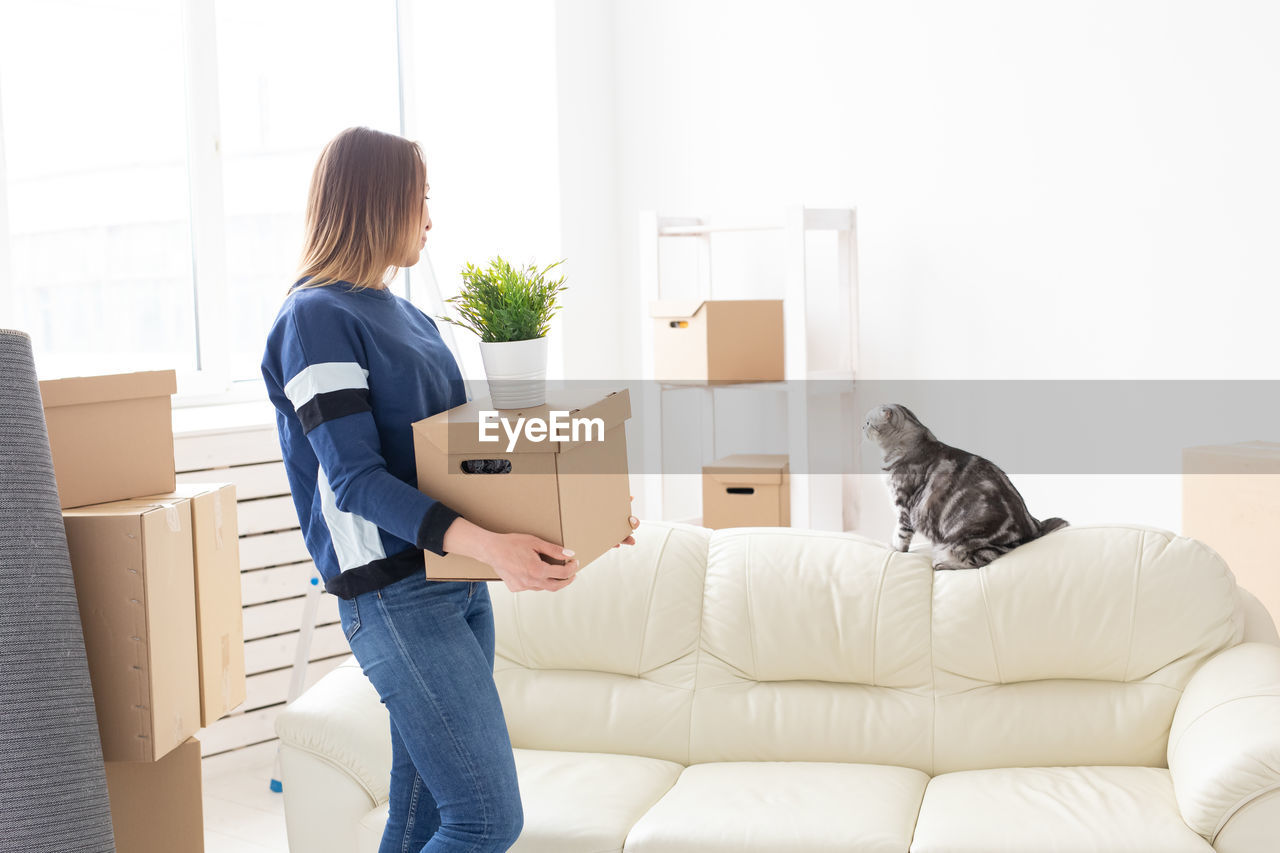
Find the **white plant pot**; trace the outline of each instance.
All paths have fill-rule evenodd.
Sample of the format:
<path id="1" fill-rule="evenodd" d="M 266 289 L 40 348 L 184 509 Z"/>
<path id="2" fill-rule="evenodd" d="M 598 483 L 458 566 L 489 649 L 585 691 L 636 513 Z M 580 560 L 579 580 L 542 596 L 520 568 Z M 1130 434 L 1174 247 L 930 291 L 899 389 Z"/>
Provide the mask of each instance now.
<path id="1" fill-rule="evenodd" d="M 496 343 L 480 342 L 480 350 L 493 405 L 498 409 L 515 409 L 536 406 L 545 403 L 545 379 L 548 354 L 546 337 L 528 340 Z"/>

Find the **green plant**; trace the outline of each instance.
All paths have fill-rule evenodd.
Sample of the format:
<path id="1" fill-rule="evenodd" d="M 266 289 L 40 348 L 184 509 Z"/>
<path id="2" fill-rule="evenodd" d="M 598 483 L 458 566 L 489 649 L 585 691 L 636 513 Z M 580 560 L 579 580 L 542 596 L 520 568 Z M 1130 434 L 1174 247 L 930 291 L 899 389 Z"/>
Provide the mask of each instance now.
<path id="1" fill-rule="evenodd" d="M 547 274 L 562 263 L 563 259 L 539 269 L 533 264 L 518 268 L 498 256 L 491 260 L 486 268 L 479 268 L 468 262 L 462 271 L 463 286 L 459 294 L 445 301 L 453 305 L 460 319 L 443 316 L 439 318 L 475 332 L 486 343 L 528 340 L 543 337 L 548 333 L 550 321 L 560 307 L 558 297 L 566 288 L 563 275 L 557 280 L 548 280 Z"/>

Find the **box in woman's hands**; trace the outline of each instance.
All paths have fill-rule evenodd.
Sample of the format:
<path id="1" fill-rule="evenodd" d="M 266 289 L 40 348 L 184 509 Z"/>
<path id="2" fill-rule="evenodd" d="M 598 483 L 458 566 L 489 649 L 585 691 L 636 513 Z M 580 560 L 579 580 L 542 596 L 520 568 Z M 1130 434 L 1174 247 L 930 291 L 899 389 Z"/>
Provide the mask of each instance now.
<path id="1" fill-rule="evenodd" d="M 627 390 L 604 394 L 570 390 L 549 392 L 546 404 L 521 410 L 495 410 L 486 397 L 412 424 L 419 489 L 484 528 L 501 533 L 528 533 L 571 549 L 583 567 L 631 534 L 625 424 L 631 413 Z M 427 551 L 424 559 L 429 580 L 500 580 L 488 564 L 453 553 L 443 557 Z"/>

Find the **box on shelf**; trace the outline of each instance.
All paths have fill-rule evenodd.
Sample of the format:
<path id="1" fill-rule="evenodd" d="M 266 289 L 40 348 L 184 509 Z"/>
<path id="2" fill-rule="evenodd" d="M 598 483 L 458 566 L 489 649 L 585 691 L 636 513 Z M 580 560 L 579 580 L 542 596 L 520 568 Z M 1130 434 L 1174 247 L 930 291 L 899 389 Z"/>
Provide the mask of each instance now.
<path id="1" fill-rule="evenodd" d="M 650 307 L 653 327 L 654 378 L 660 381 L 698 381 L 713 382 L 778 381 L 785 378 L 783 301 L 779 300 L 674 300 L 653 302 Z"/>
<path id="2" fill-rule="evenodd" d="M 185 742 L 200 726 L 200 701 L 196 640 L 191 505 L 187 499 L 137 499 L 64 510 L 63 515 L 104 757 L 107 761 L 155 761 Z"/>
<path id="3" fill-rule="evenodd" d="M 201 705 L 201 727 L 208 726 L 244 702 L 246 695 L 244 638 L 236 497 L 234 483 L 217 484 L 179 484 L 172 493 L 150 497 L 154 499 L 184 498 L 190 501 L 191 509 L 195 587 L 195 611 Z"/>
<path id="4" fill-rule="evenodd" d="M 176 485 L 170 394 L 176 393 L 176 373 L 172 370 L 59 379 L 39 382 L 61 506 L 67 508 L 169 491 Z"/>
<path id="5" fill-rule="evenodd" d="M 1242 586 L 1258 597 L 1276 621 L 1280 622 L 1280 559 L 1276 555 L 1272 533 L 1280 524 L 1280 442 L 1246 442 L 1236 444 L 1187 448 L 1183 453 L 1183 534 L 1204 542 L 1220 553 Z"/>
<path id="6" fill-rule="evenodd" d="M 489 419 L 489 433 L 500 438 L 495 442 L 481 441 L 482 413 L 493 410 L 487 397 L 412 424 L 419 488 L 478 525 L 499 533 L 528 533 L 572 549 L 583 567 L 631 534 L 625 424 L 631 413 L 627 390 L 605 394 L 593 394 L 580 391 L 550 392 L 547 404 L 527 409 L 501 411 L 506 427 Z M 425 552 L 426 577 L 436 580 L 499 580 L 491 566 L 457 554 L 442 556 Z M 562 425 L 576 420 L 579 428 L 575 436 L 572 424 L 565 426 L 560 440 L 548 431 L 540 438 L 526 425 L 512 444 L 505 430 L 540 421 L 554 429 L 553 415 Z M 464 473 L 464 462 L 495 460 L 496 473 Z"/>
<path id="7" fill-rule="evenodd" d="M 790 502 L 788 457 L 784 455 L 745 454 L 727 456 L 703 466 L 703 526 L 716 529 L 729 527 L 790 526 Z"/>
<path id="8" fill-rule="evenodd" d="M 198 739 L 190 738 L 157 762 L 106 762 L 105 770 L 116 848 L 119 853 L 201 853 L 204 849 L 201 749 Z"/>

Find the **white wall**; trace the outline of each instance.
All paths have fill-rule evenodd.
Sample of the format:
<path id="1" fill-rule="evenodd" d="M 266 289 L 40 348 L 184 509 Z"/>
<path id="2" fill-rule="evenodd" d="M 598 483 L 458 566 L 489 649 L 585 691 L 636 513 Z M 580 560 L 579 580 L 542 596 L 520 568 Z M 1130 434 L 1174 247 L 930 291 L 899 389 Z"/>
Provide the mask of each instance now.
<path id="1" fill-rule="evenodd" d="M 557 4 L 557 88 L 562 250 L 569 287 L 565 294 L 562 318 L 565 376 L 583 379 L 617 379 L 620 375 L 616 361 L 622 320 L 618 311 L 620 261 L 619 209 L 616 189 L 619 181 L 614 52 L 615 4 L 596 0 L 559 0 Z"/>
<path id="2" fill-rule="evenodd" d="M 616 23 L 617 199 L 623 281 L 635 283 L 635 211 L 805 203 L 859 206 L 865 373 L 899 377 L 1280 377 L 1280 350 L 1272 343 L 1270 318 L 1280 312 L 1280 257 L 1271 247 L 1280 226 L 1280 113 L 1272 108 L 1280 75 L 1280 7 L 1272 3 L 1007 3 L 745 2 L 618 2 Z"/>
<path id="3" fill-rule="evenodd" d="M 596 327 L 569 329 L 566 352 L 595 351 L 591 375 L 639 374 L 636 211 L 764 210 L 789 203 L 859 207 L 863 374 L 879 378 L 1280 378 L 1274 318 L 1280 315 L 1280 204 L 1280 111 L 1273 109 L 1280 75 L 1280 6 L 1267 2 L 845 2 L 841 0 L 630 0 L 593 4 L 560 1 L 557 6 L 562 58 L 567 40 L 599 38 L 602 17 L 612 16 L 612 51 L 594 48 L 603 85 L 585 94 L 599 109 L 598 139 L 616 139 L 616 180 L 595 197 L 580 188 L 563 196 L 566 244 L 611 217 L 617 249 L 612 316 L 598 315 Z M 1178 528 L 1177 478 L 1059 478 L 1020 478 L 1034 512 L 1082 521 L 1135 520 Z M 743 250 L 751 262 L 728 268 L 747 294 L 769 289 L 776 271 L 763 243 Z M 569 376 L 589 368 L 570 359 Z M 596 345 L 615 334 L 621 346 Z"/>

